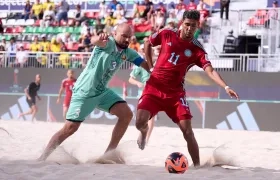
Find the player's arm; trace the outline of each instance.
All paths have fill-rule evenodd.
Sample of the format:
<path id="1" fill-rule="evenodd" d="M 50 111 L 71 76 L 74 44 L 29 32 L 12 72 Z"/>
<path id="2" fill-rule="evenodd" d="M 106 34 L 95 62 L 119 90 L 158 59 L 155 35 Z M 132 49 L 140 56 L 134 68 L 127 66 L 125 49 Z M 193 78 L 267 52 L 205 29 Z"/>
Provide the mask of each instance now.
<path id="1" fill-rule="evenodd" d="M 104 33 L 102 33 L 98 36 L 93 36 L 91 39 L 91 44 L 95 46 L 103 48 L 106 47 L 108 39 L 108 35 Z"/>
<path id="2" fill-rule="evenodd" d="M 24 89 L 25 94 L 29 100 L 30 98 L 31 100 L 30 94 L 29 96 L 29 91 L 32 86 L 33 83 L 31 83 L 31 85 L 30 83 L 28 87 Z"/>
<path id="3" fill-rule="evenodd" d="M 150 68 L 148 64 L 135 50 L 128 48 L 128 61 L 129 61 L 139 67 L 140 66 L 144 69 L 149 73 L 151 73 Z"/>
<path id="4" fill-rule="evenodd" d="M 208 55 L 204 52 L 201 53 L 197 55 L 198 58 L 196 62 L 196 65 L 204 69 L 204 70 L 208 76 L 210 78 L 217 84 L 226 90 L 227 94 L 232 98 L 233 97 L 237 98 L 239 101 L 239 97 L 237 93 L 228 86 L 217 71 L 215 71 L 211 64 L 211 63 L 208 59 Z"/>
<path id="5" fill-rule="evenodd" d="M 64 80 L 61 84 L 59 91 L 58 98 L 57 99 L 57 103 L 59 103 L 63 92 L 65 88 L 64 87 Z"/>
<path id="6" fill-rule="evenodd" d="M 133 68 L 132 72 L 130 73 L 130 77 L 128 81 L 130 84 L 138 86 L 139 88 L 143 87 L 143 83 L 142 83 L 136 79 L 136 76 L 140 75 L 139 74 L 139 70 L 136 66 L 136 68 Z"/>

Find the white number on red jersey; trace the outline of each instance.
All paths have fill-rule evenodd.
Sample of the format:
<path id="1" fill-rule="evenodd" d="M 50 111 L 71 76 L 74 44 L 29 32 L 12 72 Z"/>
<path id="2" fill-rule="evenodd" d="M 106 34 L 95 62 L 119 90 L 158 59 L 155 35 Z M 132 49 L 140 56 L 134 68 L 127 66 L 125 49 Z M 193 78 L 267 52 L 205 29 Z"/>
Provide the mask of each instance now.
<path id="1" fill-rule="evenodd" d="M 176 65 L 179 59 L 180 55 L 175 55 L 175 53 L 171 53 L 171 57 L 168 59 L 168 63 L 169 62 L 173 64 Z"/>

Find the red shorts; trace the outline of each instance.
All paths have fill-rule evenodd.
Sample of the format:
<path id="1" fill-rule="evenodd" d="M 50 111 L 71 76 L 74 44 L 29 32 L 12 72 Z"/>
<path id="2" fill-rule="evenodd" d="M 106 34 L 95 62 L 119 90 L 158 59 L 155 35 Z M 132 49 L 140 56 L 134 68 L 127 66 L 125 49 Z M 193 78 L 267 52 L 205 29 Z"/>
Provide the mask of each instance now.
<path id="1" fill-rule="evenodd" d="M 66 97 L 64 98 L 63 107 L 69 107 L 70 106 L 71 98 L 72 97 Z"/>
<path id="2" fill-rule="evenodd" d="M 189 107 L 189 106 L 186 100 L 185 93 L 183 92 L 170 96 L 166 96 L 158 90 L 152 87 L 150 87 L 146 86 L 142 96 L 141 97 L 138 102 L 138 106 L 137 109 L 141 109 L 149 111 L 151 115 L 151 117 L 155 116 L 159 111 L 163 111 L 171 118 L 174 123 L 179 123 L 179 121 L 184 120 L 190 120 L 192 117 Z"/>

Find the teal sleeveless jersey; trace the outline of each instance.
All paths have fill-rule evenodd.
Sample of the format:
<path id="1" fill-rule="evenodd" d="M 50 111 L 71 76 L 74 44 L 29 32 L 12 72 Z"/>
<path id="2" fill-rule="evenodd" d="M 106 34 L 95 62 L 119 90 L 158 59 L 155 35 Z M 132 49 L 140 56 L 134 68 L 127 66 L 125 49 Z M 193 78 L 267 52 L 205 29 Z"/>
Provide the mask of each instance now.
<path id="1" fill-rule="evenodd" d="M 106 90 L 108 82 L 110 81 L 112 77 L 117 71 L 119 69 L 123 62 L 128 61 L 138 66 L 144 61 L 137 52 L 129 48 L 120 51 L 117 47 L 114 38 L 110 36 L 107 42 L 106 47 L 95 47 L 89 60 L 85 68 L 78 78 L 73 88 L 73 92 L 78 91 L 85 96 L 94 96 L 98 95 L 102 93 Z"/>

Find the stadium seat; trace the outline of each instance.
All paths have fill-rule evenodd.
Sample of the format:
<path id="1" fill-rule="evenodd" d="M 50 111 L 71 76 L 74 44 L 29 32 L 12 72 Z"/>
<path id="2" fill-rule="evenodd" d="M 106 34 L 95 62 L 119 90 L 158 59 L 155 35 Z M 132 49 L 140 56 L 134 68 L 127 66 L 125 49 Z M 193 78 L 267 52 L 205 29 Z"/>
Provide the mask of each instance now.
<path id="1" fill-rule="evenodd" d="M 14 33 L 22 33 L 24 29 L 23 27 L 19 26 L 13 29 L 14 31 Z"/>
<path id="2" fill-rule="evenodd" d="M 68 25 L 72 25 L 74 22 L 74 20 L 72 19 L 68 19 Z"/>
<path id="3" fill-rule="evenodd" d="M 36 20 L 34 24 L 34 26 L 40 26 L 40 20 Z"/>
<path id="4" fill-rule="evenodd" d="M 55 27 L 54 29 L 54 33 L 57 34 L 64 32 L 63 31 L 63 27 Z"/>
<path id="5" fill-rule="evenodd" d="M 25 27 L 26 28 L 22 31 L 25 33 L 33 33 L 33 27 L 32 26 L 29 26 Z"/>
<path id="6" fill-rule="evenodd" d="M 10 40 L 12 36 L 13 35 L 6 35 L 5 37 L 6 41 L 10 41 Z"/>
<path id="7" fill-rule="evenodd" d="M 30 26 L 34 25 L 35 21 L 34 19 L 30 19 L 26 20 L 25 24 L 26 26 Z"/>
<path id="8" fill-rule="evenodd" d="M 61 20 L 60 23 L 61 26 L 67 26 L 68 24 L 69 23 L 63 20 Z"/>
<path id="9" fill-rule="evenodd" d="M 13 33 L 13 28 L 12 27 L 8 27 L 6 28 L 5 28 L 4 32 L 7 33 Z"/>
<path id="10" fill-rule="evenodd" d="M 26 25 L 26 21 L 23 19 L 18 19 L 18 21 L 17 19 L 15 23 L 16 25 L 17 26 L 25 26 Z"/>
<path id="11" fill-rule="evenodd" d="M 74 32 L 74 28 L 72 27 L 66 27 L 65 30 L 66 32 L 73 33 Z"/>
<path id="12" fill-rule="evenodd" d="M 79 27 L 75 27 L 73 33 L 78 34 L 82 33 L 81 32 L 81 29 L 83 28 Z"/>
<path id="13" fill-rule="evenodd" d="M 95 13 L 93 12 L 87 12 L 85 13 L 85 17 L 86 17 L 90 19 L 94 19 L 95 17 Z"/>
<path id="14" fill-rule="evenodd" d="M 7 18 L 7 13 L 3 12 L 1 13 L 0 14 L 0 18 L 2 19 Z"/>
<path id="15" fill-rule="evenodd" d="M 46 29 L 45 27 L 44 33 L 49 34 L 54 34 L 55 33 L 55 29 L 52 27 L 47 27 Z"/>
<path id="16" fill-rule="evenodd" d="M 14 19 L 8 19 L 6 25 L 7 26 L 15 26 L 16 24 L 16 20 Z"/>

